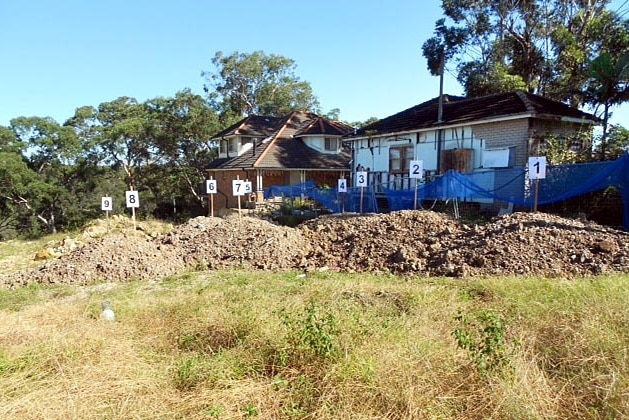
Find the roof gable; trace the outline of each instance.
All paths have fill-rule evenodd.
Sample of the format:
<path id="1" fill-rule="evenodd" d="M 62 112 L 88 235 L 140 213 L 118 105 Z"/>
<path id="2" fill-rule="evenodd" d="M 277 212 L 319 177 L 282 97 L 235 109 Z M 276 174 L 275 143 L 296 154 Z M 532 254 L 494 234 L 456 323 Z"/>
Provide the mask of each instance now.
<path id="1" fill-rule="evenodd" d="M 318 135 L 341 136 L 345 135 L 353 131 L 353 127 L 339 121 L 332 121 L 322 117 L 318 116 L 295 133 L 295 137 L 306 135 Z"/>
<path id="2" fill-rule="evenodd" d="M 513 91 L 484 97 L 468 98 L 446 95 L 444 97 L 442 121 L 438 123 L 439 97 L 435 98 L 375 122 L 359 129 L 353 136 L 363 136 L 371 132 L 382 134 L 411 131 L 436 127 L 444 125 L 461 124 L 504 117 L 521 116 L 533 116 L 538 118 L 555 119 L 566 117 L 580 119 L 587 123 L 592 123 L 598 120 L 593 115 L 586 113 L 562 103 L 537 95 L 520 91 Z"/>
<path id="3" fill-rule="evenodd" d="M 331 121 L 312 113 L 300 111 L 296 111 L 283 117 L 250 116 L 215 135 L 213 139 L 236 135 L 252 136 L 256 137 L 250 150 L 238 156 L 213 160 L 207 169 L 275 168 L 280 169 L 289 168 L 312 169 L 348 169 L 350 157 L 349 150 L 345 148 L 338 154 L 322 153 L 315 150 L 305 144 L 300 137 L 306 135 L 332 135 L 340 137 L 353 131 L 352 127 L 343 123 Z"/>

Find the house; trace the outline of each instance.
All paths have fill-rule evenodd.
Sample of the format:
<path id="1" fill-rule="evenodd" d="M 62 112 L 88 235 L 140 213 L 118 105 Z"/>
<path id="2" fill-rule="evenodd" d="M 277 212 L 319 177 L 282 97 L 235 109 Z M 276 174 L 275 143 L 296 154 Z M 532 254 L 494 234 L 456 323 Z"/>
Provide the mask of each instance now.
<path id="1" fill-rule="evenodd" d="M 291 185 L 312 181 L 318 185 L 336 185 L 338 178 L 349 177 L 351 156 L 349 147 L 342 142 L 342 137 L 354 129 L 341 122 L 333 121 L 309 112 L 296 111 L 282 117 L 249 116 L 215 135 L 212 139 L 219 143 L 219 157 L 212 161 L 207 169 L 208 179 L 216 179 L 215 209 L 238 207 L 240 198 L 232 193 L 232 180 L 247 180 L 251 182 L 252 193 L 247 199 L 255 201 L 262 201 L 264 189 L 274 185 Z"/>
<path id="2" fill-rule="evenodd" d="M 545 135 L 550 134 L 564 138 L 580 132 L 592 133 L 592 128 L 598 121 L 596 117 L 553 100 L 521 91 L 515 91 L 482 97 L 472 98 L 444 95 L 440 114 L 439 98 L 435 98 L 368 125 L 347 136 L 344 141 L 351 146 L 353 162 L 352 169 L 354 177 L 357 171 L 366 171 L 368 175 L 368 184 L 377 190 L 390 189 L 407 189 L 413 186 L 409 177 L 409 165 L 412 160 L 422 160 L 426 181 L 451 169 L 462 173 L 501 168 L 521 168 L 526 166 L 529 156 L 539 156 L 543 150 Z"/>

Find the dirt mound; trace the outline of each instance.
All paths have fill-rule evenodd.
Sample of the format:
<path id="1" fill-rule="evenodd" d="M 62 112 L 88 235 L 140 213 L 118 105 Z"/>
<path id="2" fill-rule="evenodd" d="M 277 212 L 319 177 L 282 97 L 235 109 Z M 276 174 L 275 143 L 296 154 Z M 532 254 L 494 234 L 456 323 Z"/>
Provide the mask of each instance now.
<path id="1" fill-rule="evenodd" d="M 402 211 L 393 213 L 346 218 L 336 217 L 317 219 L 303 225 L 300 229 L 314 246 L 304 268 L 315 268 L 324 264 L 348 272 L 383 271 L 399 273 L 414 273 L 426 276 L 452 276 L 456 277 L 502 275 L 574 276 L 629 271 L 629 234 L 590 222 L 568 219 L 542 213 L 517 213 L 496 218 L 486 225 L 465 225 L 442 214 L 428 211 Z"/>
<path id="2" fill-rule="evenodd" d="M 558 276 L 592 275 L 610 272 L 629 272 L 629 234 L 590 222 L 568 219 L 541 213 L 518 213 L 496 218 L 488 224 L 469 226 L 442 214 L 429 211 L 401 211 L 387 214 L 345 214 L 319 217 L 295 228 L 283 227 L 255 217 L 195 218 L 165 234 L 148 235 L 136 230 L 128 230 L 89 241 L 75 250 L 43 264 L 39 269 L 16 273 L 0 278 L 0 284 L 13 287 L 34 283 L 58 283 L 87 284 L 101 281 L 122 282 L 134 279 L 156 279 L 191 269 L 217 269 L 237 267 L 268 270 L 297 269 L 307 271 L 331 269 L 346 272 L 388 272 L 426 276 L 458 276 L 525 275 Z"/>
<path id="3" fill-rule="evenodd" d="M 278 270 L 292 268 L 295 261 L 310 249 L 305 239 L 297 230 L 272 224 L 256 218 L 231 216 L 225 219 L 197 217 L 165 234 L 147 234 L 140 230 L 127 230 L 117 233 L 112 233 L 90 241 L 74 251 L 63 255 L 57 259 L 48 261 L 38 269 L 20 272 L 0 278 L 0 284 L 16 287 L 34 283 L 62 283 L 82 285 L 101 281 L 114 282 L 123 282 L 136 279 L 157 279 L 190 269 L 215 269 L 235 267 Z"/>

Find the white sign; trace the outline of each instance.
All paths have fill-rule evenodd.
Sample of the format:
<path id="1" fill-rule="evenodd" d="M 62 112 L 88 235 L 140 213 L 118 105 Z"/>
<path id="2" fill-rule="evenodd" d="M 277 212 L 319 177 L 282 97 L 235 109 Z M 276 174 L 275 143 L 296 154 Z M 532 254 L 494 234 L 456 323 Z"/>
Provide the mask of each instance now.
<path id="1" fill-rule="evenodd" d="M 245 195 L 246 191 L 245 182 L 244 180 L 233 180 L 232 183 L 233 194 L 231 195 L 237 196 L 241 196 Z"/>
<path id="2" fill-rule="evenodd" d="M 540 157 L 529 157 L 528 163 L 529 173 L 529 179 L 545 179 L 546 175 L 546 159 L 545 155 Z"/>
<path id="3" fill-rule="evenodd" d="M 347 191 L 347 183 L 346 179 L 338 179 L 338 192 L 346 193 Z"/>
<path id="4" fill-rule="evenodd" d="M 113 202 L 111 197 L 103 197 L 101 198 L 102 210 L 105 211 L 112 211 L 113 209 Z"/>
<path id="5" fill-rule="evenodd" d="M 206 180 L 206 193 L 209 194 L 216 194 L 217 192 L 217 181 L 215 180 Z"/>
<path id="6" fill-rule="evenodd" d="M 252 187 L 252 182 L 250 181 L 246 181 L 244 182 L 245 188 L 245 194 L 251 194 L 253 192 Z"/>
<path id="7" fill-rule="evenodd" d="M 139 196 L 138 191 L 127 191 L 125 192 L 126 200 L 126 207 L 131 208 L 139 208 Z"/>
<path id="8" fill-rule="evenodd" d="M 410 163 L 409 174 L 409 178 L 422 179 L 424 174 L 423 167 L 423 160 L 411 160 Z"/>
<path id="9" fill-rule="evenodd" d="M 368 186 L 368 174 L 366 171 L 356 172 L 356 186 L 359 187 L 364 187 Z"/>

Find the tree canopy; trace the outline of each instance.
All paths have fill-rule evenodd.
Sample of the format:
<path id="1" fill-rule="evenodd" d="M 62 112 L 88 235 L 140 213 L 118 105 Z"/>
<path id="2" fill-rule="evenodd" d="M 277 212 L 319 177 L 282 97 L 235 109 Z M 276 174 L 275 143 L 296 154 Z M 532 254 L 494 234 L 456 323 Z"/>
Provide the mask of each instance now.
<path id="1" fill-rule="evenodd" d="M 618 57 L 629 51 L 629 22 L 613 11 L 607 9 L 610 0 L 593 0 L 585 2 L 576 2 L 569 0 L 537 0 L 533 1 L 511 0 L 502 1 L 484 0 L 441 0 L 445 18 L 437 21 L 438 32 L 423 44 L 423 54 L 427 61 L 427 68 L 432 72 L 442 50 L 431 45 L 447 46 L 446 51 L 455 52 L 445 59 L 455 65 L 457 78 L 469 96 L 477 96 L 508 91 L 518 88 L 581 107 L 590 103 L 586 93 L 592 74 L 590 69 L 595 59 L 602 54 Z"/>
<path id="2" fill-rule="evenodd" d="M 431 73 L 435 74 L 436 63 L 443 59 L 456 67 L 454 71 L 467 96 L 475 97 L 519 89 L 534 93 L 594 112 L 603 122 L 603 133 L 601 137 L 600 158 L 605 158 L 609 118 L 613 107 L 629 101 L 629 20 L 608 8 L 611 0 L 594 0 L 577 2 L 570 0 L 442 0 L 442 7 L 445 17 L 437 21 L 435 35 L 423 43 L 422 52 Z"/>
<path id="3" fill-rule="evenodd" d="M 268 55 L 261 51 L 256 51 L 250 54 L 235 52 L 229 55 L 225 55 L 219 51 L 212 60 L 215 71 L 203 71 L 202 75 L 206 80 L 205 90 L 213 107 L 221 114 L 233 115 L 237 118 L 254 114 L 272 116 L 280 116 L 296 110 L 320 112 L 318 99 L 314 96 L 310 83 L 300 80 L 295 74 L 296 65 L 293 60 L 282 56 L 272 54 Z"/>

